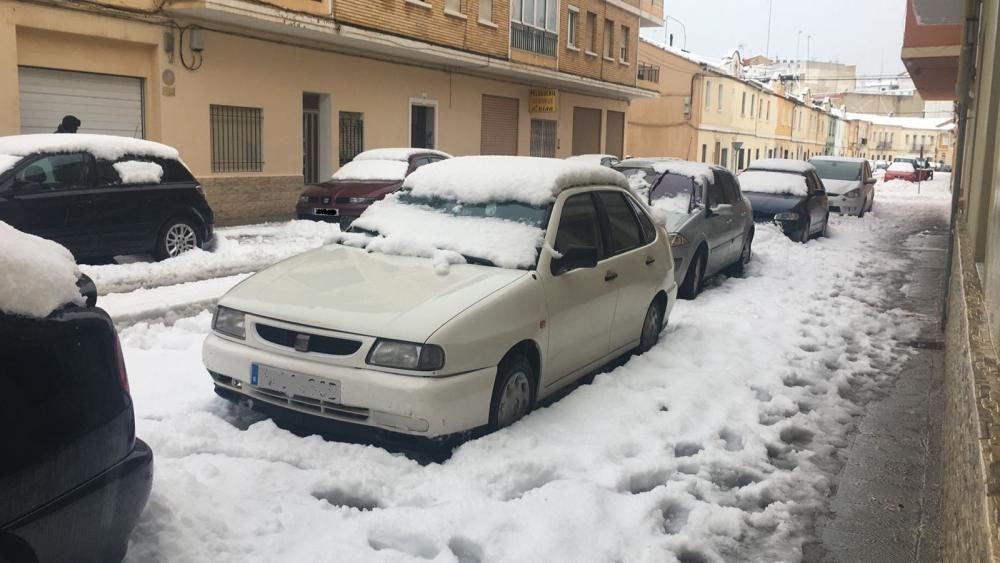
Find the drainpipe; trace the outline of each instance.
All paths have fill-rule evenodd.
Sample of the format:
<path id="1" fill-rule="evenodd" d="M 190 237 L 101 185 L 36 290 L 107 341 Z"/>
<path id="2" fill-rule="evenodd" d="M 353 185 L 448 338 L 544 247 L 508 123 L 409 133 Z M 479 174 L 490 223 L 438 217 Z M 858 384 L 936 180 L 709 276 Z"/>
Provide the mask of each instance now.
<path id="1" fill-rule="evenodd" d="M 949 231 L 949 243 L 946 261 L 947 265 L 943 293 L 943 303 L 941 325 L 943 329 L 948 321 L 950 287 L 954 273 L 952 269 L 957 235 L 959 205 L 963 174 L 963 163 L 966 141 L 966 126 L 969 102 L 972 71 L 975 64 L 975 58 L 978 39 L 978 11 L 982 0 L 966 0 L 966 12 L 963 47 L 960 57 L 959 77 L 956 89 L 958 104 L 956 122 L 956 138 L 957 142 L 952 165 L 952 195 Z"/>

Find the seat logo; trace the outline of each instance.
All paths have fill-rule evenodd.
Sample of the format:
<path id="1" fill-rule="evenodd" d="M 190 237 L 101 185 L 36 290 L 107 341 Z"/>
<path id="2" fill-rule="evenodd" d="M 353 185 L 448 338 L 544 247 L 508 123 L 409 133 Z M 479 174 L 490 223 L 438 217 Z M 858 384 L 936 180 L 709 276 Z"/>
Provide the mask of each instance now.
<path id="1" fill-rule="evenodd" d="M 307 352 L 309 347 L 309 343 L 310 337 L 308 334 L 302 334 L 300 333 L 296 335 L 294 346 L 295 350 L 301 352 Z"/>

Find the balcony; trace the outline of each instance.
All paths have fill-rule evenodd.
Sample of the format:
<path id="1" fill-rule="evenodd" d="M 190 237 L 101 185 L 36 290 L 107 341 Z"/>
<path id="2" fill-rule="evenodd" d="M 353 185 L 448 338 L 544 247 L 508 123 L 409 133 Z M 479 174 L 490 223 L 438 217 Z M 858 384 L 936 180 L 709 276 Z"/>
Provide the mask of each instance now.
<path id="1" fill-rule="evenodd" d="M 963 32 L 964 2 L 953 0 L 907 0 L 907 8 L 902 52 L 901 57 L 918 91 L 925 100 L 954 100 L 957 80 L 959 59 Z"/>
<path id="2" fill-rule="evenodd" d="M 555 56 L 558 43 L 558 36 L 554 33 L 525 25 L 521 23 L 512 21 L 511 24 L 511 47 L 517 49 L 551 57 Z"/>

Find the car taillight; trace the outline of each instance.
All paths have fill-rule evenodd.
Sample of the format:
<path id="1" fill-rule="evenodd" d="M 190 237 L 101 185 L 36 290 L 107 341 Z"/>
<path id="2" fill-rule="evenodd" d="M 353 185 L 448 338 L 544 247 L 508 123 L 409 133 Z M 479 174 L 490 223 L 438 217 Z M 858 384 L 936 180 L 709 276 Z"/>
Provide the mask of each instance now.
<path id="1" fill-rule="evenodd" d="M 116 333 L 114 342 L 115 346 L 116 360 L 120 384 L 126 393 L 130 393 L 130 389 L 128 379 L 126 367 L 123 356 L 123 354 L 119 338 Z"/>

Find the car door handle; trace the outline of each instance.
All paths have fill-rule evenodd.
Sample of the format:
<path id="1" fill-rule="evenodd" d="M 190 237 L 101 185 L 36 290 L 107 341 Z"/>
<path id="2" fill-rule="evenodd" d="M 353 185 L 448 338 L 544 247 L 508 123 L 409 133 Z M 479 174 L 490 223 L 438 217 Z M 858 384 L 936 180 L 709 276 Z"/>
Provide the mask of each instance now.
<path id="1" fill-rule="evenodd" d="M 656 259 L 652 257 L 647 257 L 645 260 L 645 264 L 648 265 L 655 263 Z"/>
<path id="2" fill-rule="evenodd" d="M 619 275 L 615 272 L 609 270 L 606 274 L 604 278 L 605 281 L 608 282 L 615 280 L 618 276 Z"/>

